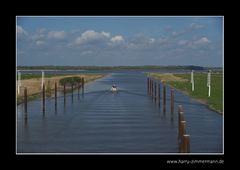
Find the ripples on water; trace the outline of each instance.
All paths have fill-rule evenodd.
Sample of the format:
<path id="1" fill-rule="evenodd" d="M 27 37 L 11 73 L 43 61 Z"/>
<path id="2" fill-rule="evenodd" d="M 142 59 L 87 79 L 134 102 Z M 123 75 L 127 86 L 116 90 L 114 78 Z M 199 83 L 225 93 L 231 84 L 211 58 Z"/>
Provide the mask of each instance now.
<path id="1" fill-rule="evenodd" d="M 146 78 L 143 72 L 130 71 L 114 72 L 106 77 L 90 83 L 86 84 L 84 95 L 75 90 L 73 95 L 68 92 L 65 105 L 61 91 L 59 92 L 56 110 L 54 98 L 50 98 L 46 100 L 46 104 L 45 113 L 42 112 L 42 104 L 40 99 L 28 103 L 28 116 L 27 123 L 24 119 L 23 105 L 17 106 L 17 151 L 29 153 L 100 153 L 178 153 L 178 147 L 177 139 L 178 131 L 177 112 L 176 109 L 178 104 L 182 104 L 185 112 L 186 128 L 191 140 L 191 152 L 196 153 L 218 153 L 222 152 L 222 116 L 209 110 L 203 105 L 198 103 L 181 93 L 175 91 L 175 111 L 173 115 L 169 114 L 170 109 L 169 102 L 169 88 L 167 88 L 167 112 L 163 113 L 161 103 L 160 107 L 153 102 L 151 98 L 147 95 L 146 82 Z M 113 83 L 117 84 L 119 91 L 118 93 L 113 93 L 109 91 Z"/>

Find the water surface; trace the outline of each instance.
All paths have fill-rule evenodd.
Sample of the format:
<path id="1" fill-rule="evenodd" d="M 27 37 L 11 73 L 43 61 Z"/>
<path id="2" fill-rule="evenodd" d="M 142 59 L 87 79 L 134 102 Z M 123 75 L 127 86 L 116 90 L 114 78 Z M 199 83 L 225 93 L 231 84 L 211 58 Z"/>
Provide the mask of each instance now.
<path id="1" fill-rule="evenodd" d="M 177 107 L 179 104 L 183 105 L 186 123 L 186 131 L 190 136 L 192 153 L 223 153 L 223 117 L 215 112 L 209 110 L 203 105 L 197 102 L 180 92 L 175 91 L 175 110 L 174 114 L 170 114 L 169 96 L 170 89 L 167 86 L 167 102 L 166 113 L 162 113 L 162 101 L 160 107 L 155 104 L 147 93 L 146 77 L 142 71 L 116 71 L 101 79 L 85 84 L 84 95 L 75 90 L 73 95 L 68 92 L 65 105 L 62 92 L 58 92 L 57 108 L 55 111 L 55 102 L 53 97 L 46 100 L 46 105 L 45 112 L 42 111 L 42 103 L 41 98 L 28 103 L 28 117 L 27 122 L 24 118 L 24 111 L 23 104 L 17 106 L 17 152 L 20 153 L 178 153 L 178 122 Z M 113 83 L 117 84 L 120 90 L 117 94 L 109 91 Z"/>

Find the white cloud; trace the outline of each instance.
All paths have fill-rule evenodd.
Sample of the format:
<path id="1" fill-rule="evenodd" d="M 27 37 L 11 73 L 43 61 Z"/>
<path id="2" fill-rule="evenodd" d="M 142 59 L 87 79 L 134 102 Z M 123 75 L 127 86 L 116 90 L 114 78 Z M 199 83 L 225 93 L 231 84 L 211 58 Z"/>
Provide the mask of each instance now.
<path id="1" fill-rule="evenodd" d="M 17 25 L 16 30 L 18 35 L 23 35 L 21 34 L 26 35 L 27 35 L 27 33 L 22 27 Z"/>
<path id="2" fill-rule="evenodd" d="M 47 44 L 43 41 L 40 40 L 36 41 L 36 45 L 42 45 Z"/>
<path id="3" fill-rule="evenodd" d="M 111 42 L 115 43 L 119 43 L 124 41 L 124 38 L 122 36 L 118 35 L 116 36 L 115 36 L 111 38 Z"/>
<path id="4" fill-rule="evenodd" d="M 38 33 L 34 35 L 33 34 L 31 38 L 34 40 L 36 40 L 45 39 L 46 35 L 43 33 Z"/>
<path id="5" fill-rule="evenodd" d="M 77 39 L 76 37 L 75 43 L 78 44 L 83 44 L 91 42 L 94 42 L 106 39 L 110 37 L 110 33 L 104 32 L 97 32 L 93 30 L 88 30 L 81 34 L 81 37 L 80 35 Z"/>
<path id="6" fill-rule="evenodd" d="M 206 38 L 208 37 L 204 37 L 200 38 L 200 39 L 195 41 L 194 43 L 198 45 L 204 45 L 210 43 L 210 41 Z"/>
<path id="7" fill-rule="evenodd" d="M 101 33 L 101 34 L 106 37 L 109 38 L 110 37 L 110 33 L 104 32 Z"/>
<path id="8" fill-rule="evenodd" d="M 199 29 L 204 28 L 204 25 L 197 24 L 195 23 L 191 23 L 190 25 L 190 29 Z"/>
<path id="9" fill-rule="evenodd" d="M 52 31 L 50 32 L 49 32 L 47 37 L 49 38 L 56 39 L 64 39 L 66 37 L 66 33 L 63 31 Z"/>

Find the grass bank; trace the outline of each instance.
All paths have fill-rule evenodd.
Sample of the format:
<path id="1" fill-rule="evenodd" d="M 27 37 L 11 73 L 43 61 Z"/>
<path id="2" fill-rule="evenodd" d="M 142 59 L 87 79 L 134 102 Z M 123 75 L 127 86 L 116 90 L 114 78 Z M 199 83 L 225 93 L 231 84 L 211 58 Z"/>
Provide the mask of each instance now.
<path id="1" fill-rule="evenodd" d="M 17 99 L 17 104 L 23 103 L 24 99 L 23 98 L 24 94 L 24 90 L 25 86 L 27 88 L 28 100 L 29 101 L 40 97 L 41 95 L 41 75 L 29 75 L 23 80 L 21 80 L 20 93 L 18 94 L 16 94 Z M 48 76 L 45 76 L 45 80 L 46 96 L 51 96 L 51 92 L 53 91 L 55 86 L 55 82 L 57 82 L 58 90 L 62 90 L 63 88 L 63 87 L 59 82 L 61 79 L 69 77 L 83 77 L 85 83 L 101 78 L 105 76 L 105 74 L 76 74 L 72 75 L 68 75 L 56 76 L 52 75 Z M 16 93 L 17 91 L 17 85 L 16 87 Z M 21 76 L 24 77 L 24 75 Z"/>
<path id="2" fill-rule="evenodd" d="M 171 86 L 184 92 L 196 99 L 202 103 L 207 104 L 209 108 L 222 114 L 223 112 L 223 74 L 219 73 L 212 73 L 211 76 L 211 95 L 212 96 L 208 97 L 207 76 L 207 73 L 194 73 L 194 77 L 195 89 L 196 90 L 192 91 L 192 87 L 190 81 L 191 77 L 189 72 L 189 74 L 167 74 L 153 73 L 149 73 L 149 77 L 150 76 L 165 82 Z"/>

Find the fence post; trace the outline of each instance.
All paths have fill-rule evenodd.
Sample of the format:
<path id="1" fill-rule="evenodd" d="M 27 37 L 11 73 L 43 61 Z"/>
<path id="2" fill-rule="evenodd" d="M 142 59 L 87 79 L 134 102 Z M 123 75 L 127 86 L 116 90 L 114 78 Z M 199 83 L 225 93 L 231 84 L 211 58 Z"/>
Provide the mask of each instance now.
<path id="1" fill-rule="evenodd" d="M 186 134 L 185 125 L 186 127 L 186 121 L 180 121 L 180 125 L 179 128 L 180 126 L 179 133 L 180 138 L 179 143 L 179 151 L 182 152 L 182 146 L 183 140 L 182 142 L 183 138 L 183 135 Z"/>
<path id="2" fill-rule="evenodd" d="M 190 153 L 190 135 L 185 134 L 182 136 L 181 151 L 183 153 Z"/>
<path id="3" fill-rule="evenodd" d="M 152 96 L 152 79 L 150 79 L 150 96 Z"/>
<path id="4" fill-rule="evenodd" d="M 180 143 L 181 137 L 180 131 L 181 127 L 181 122 L 184 121 L 184 112 L 180 111 L 179 114 L 178 128 L 179 129 L 178 140 Z"/>
<path id="5" fill-rule="evenodd" d="M 20 92 L 21 80 L 21 73 L 22 72 L 18 71 L 18 75 L 17 88 L 17 93 L 19 96 Z"/>
<path id="6" fill-rule="evenodd" d="M 163 111 L 165 114 L 166 110 L 166 86 L 164 82 L 163 84 Z"/>
<path id="7" fill-rule="evenodd" d="M 154 86 L 155 82 L 153 80 L 152 87 L 152 98 L 153 102 L 154 100 L 155 95 L 154 97 L 155 94 L 155 90 Z"/>
<path id="8" fill-rule="evenodd" d="M 153 89 L 154 91 L 153 86 L 154 81 L 152 79 L 152 98 L 153 96 Z"/>
<path id="9" fill-rule="evenodd" d="M 155 91 L 154 96 L 155 102 L 156 104 L 157 94 L 157 83 L 155 81 L 155 88 L 154 86 L 155 90 L 153 91 Z"/>
<path id="10" fill-rule="evenodd" d="M 175 113 L 174 112 L 174 90 L 175 89 L 171 88 L 171 114 Z"/>
<path id="11" fill-rule="evenodd" d="M 80 83 L 78 81 L 78 100 L 79 98 L 79 93 L 80 87 Z"/>
<path id="12" fill-rule="evenodd" d="M 25 86 L 24 91 L 24 107 L 25 115 L 25 119 L 27 119 L 27 89 Z"/>
<path id="13" fill-rule="evenodd" d="M 150 78 L 149 90 L 149 94 L 151 97 L 151 85 L 152 79 Z"/>
<path id="14" fill-rule="evenodd" d="M 160 84 L 159 82 L 158 93 L 158 102 L 160 108 L 160 93 L 161 89 Z"/>
<path id="15" fill-rule="evenodd" d="M 64 106 L 66 102 L 66 88 L 64 83 Z"/>
<path id="16" fill-rule="evenodd" d="M 57 82 L 55 82 L 55 112 L 57 108 Z"/>
<path id="17" fill-rule="evenodd" d="M 84 78 L 82 76 L 82 96 L 84 93 Z"/>
<path id="18" fill-rule="evenodd" d="M 149 77 L 147 77 L 147 93 L 149 93 Z"/>
<path id="19" fill-rule="evenodd" d="M 183 108 L 182 105 L 178 105 L 178 113 L 183 112 Z"/>
<path id="20" fill-rule="evenodd" d="M 43 113 L 45 113 L 45 84 L 43 83 L 42 96 L 42 104 L 43 108 L 41 109 L 43 109 Z"/>
<path id="21" fill-rule="evenodd" d="M 71 84 L 71 89 L 73 95 L 73 84 Z"/>

